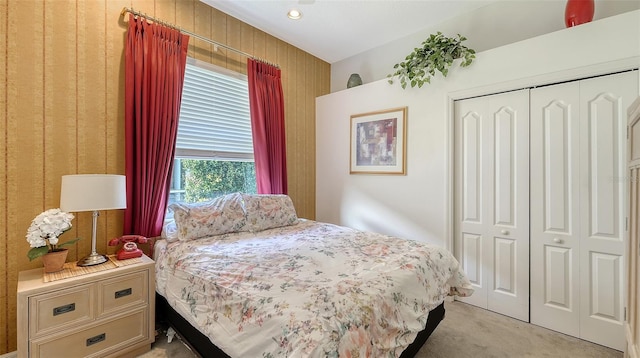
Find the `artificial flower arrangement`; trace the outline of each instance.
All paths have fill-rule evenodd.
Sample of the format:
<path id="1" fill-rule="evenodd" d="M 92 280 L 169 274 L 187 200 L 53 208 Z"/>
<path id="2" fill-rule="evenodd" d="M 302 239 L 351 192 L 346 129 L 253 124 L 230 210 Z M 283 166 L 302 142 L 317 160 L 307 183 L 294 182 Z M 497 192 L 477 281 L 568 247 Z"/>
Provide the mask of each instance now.
<path id="1" fill-rule="evenodd" d="M 59 236 L 71 228 L 71 221 L 74 217 L 73 214 L 68 213 L 58 209 L 50 209 L 40 214 L 33 219 L 27 233 L 26 238 L 31 247 L 27 254 L 30 261 L 38 257 L 40 257 L 50 252 L 59 251 L 61 247 L 73 244 L 81 238 L 78 238 L 59 244 Z"/>

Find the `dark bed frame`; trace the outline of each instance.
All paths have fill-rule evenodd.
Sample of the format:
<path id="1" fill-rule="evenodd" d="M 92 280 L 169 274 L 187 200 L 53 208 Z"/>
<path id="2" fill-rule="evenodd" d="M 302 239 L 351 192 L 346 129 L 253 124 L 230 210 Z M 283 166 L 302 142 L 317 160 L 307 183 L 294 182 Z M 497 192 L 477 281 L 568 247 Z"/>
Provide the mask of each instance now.
<path id="1" fill-rule="evenodd" d="M 163 323 L 170 325 L 187 344 L 198 354 L 202 357 L 223 358 L 230 358 L 229 356 L 213 344 L 207 337 L 194 327 L 171 307 L 163 296 L 156 293 L 156 322 Z M 429 313 L 426 327 L 423 331 L 419 332 L 414 342 L 407 347 L 400 357 L 405 358 L 414 357 L 444 317 L 445 311 L 443 302 Z"/>

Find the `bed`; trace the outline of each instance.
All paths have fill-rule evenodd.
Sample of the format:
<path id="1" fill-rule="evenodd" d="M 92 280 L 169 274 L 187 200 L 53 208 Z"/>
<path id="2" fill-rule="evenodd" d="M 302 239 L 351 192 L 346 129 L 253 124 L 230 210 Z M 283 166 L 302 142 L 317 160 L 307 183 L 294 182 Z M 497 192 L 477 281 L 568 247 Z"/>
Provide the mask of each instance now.
<path id="1" fill-rule="evenodd" d="M 157 303 L 159 319 L 165 319 L 203 356 L 258 357 L 406 357 L 414 355 L 444 316 L 443 303 L 447 296 L 469 296 L 474 291 L 459 264 L 447 250 L 423 243 L 297 218 L 290 198 L 285 195 L 251 195 L 235 193 L 201 204 L 171 204 L 176 226 L 168 225 L 164 231 L 165 240 L 158 240 L 155 245 Z"/>

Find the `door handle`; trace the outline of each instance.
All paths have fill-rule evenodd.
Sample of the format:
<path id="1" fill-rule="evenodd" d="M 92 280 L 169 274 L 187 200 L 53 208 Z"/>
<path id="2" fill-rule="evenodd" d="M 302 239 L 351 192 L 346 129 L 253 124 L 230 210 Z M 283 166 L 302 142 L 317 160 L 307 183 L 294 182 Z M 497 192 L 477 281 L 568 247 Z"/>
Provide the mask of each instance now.
<path id="1" fill-rule="evenodd" d="M 507 230 L 501 230 L 501 234 L 505 235 L 509 235 L 509 231 Z"/>
<path id="2" fill-rule="evenodd" d="M 554 243 L 561 244 L 563 243 L 563 240 L 557 237 L 553 239 Z"/>

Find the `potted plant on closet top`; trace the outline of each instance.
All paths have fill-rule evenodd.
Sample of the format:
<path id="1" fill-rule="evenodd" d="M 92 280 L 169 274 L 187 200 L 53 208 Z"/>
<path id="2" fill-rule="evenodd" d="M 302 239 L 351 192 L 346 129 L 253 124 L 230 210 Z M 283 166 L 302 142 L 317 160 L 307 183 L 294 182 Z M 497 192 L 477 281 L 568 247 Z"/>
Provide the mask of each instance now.
<path id="1" fill-rule="evenodd" d="M 465 67 L 470 65 L 475 57 L 475 51 L 461 44 L 467 39 L 458 33 L 457 37 L 451 38 L 445 36 L 439 31 L 436 35 L 432 34 L 422 43 L 422 48 L 415 48 L 413 52 L 406 56 L 405 60 L 394 65 L 395 72 L 387 76 L 390 84 L 393 84 L 393 77 L 397 76 L 403 89 L 405 89 L 408 83 L 412 87 L 418 86 L 420 88 L 426 83 L 430 83 L 431 77 L 435 75 L 436 70 L 446 77 L 450 67 L 455 59 L 462 59 L 460 66 Z"/>

